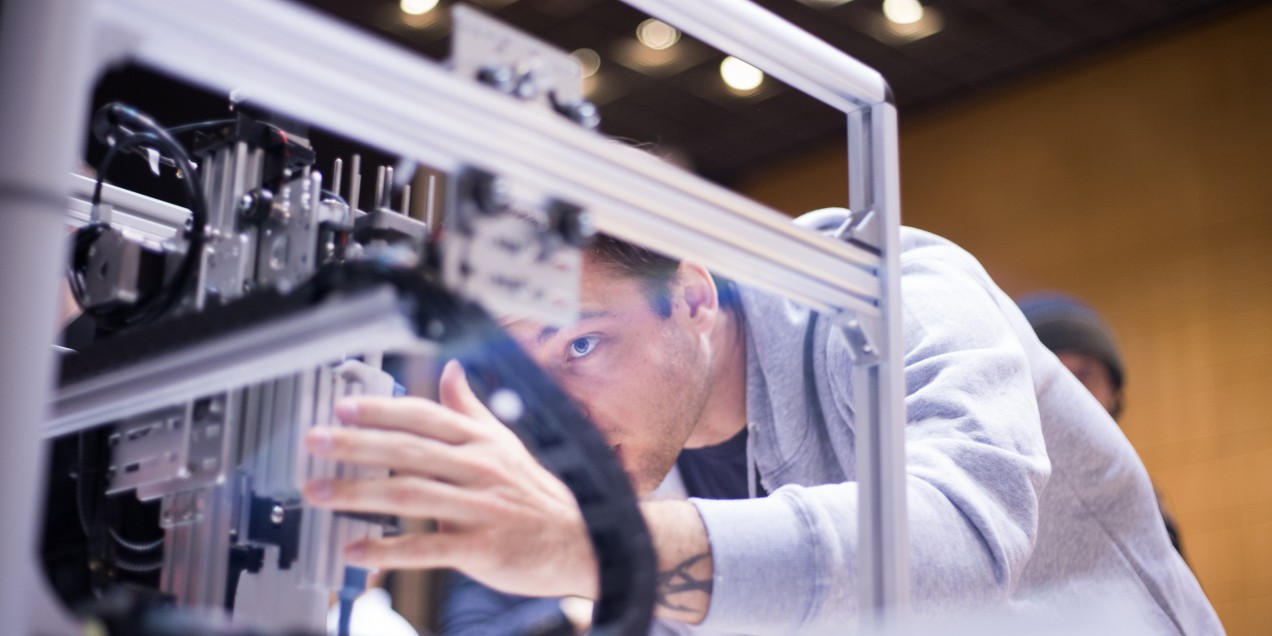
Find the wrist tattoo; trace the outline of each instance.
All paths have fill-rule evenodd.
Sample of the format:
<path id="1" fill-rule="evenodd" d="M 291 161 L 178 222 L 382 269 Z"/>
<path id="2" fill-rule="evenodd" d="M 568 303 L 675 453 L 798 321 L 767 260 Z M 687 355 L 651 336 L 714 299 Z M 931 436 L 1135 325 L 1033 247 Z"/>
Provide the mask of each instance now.
<path id="1" fill-rule="evenodd" d="M 690 571 L 694 566 L 710 558 L 710 552 L 708 551 L 690 557 L 668 570 L 658 572 L 656 584 L 656 602 L 658 606 L 676 611 L 693 612 L 695 608 L 672 600 L 675 596 L 689 592 L 701 592 L 710 595 L 712 588 L 712 581 L 710 576 L 704 577 L 696 577 Z"/>

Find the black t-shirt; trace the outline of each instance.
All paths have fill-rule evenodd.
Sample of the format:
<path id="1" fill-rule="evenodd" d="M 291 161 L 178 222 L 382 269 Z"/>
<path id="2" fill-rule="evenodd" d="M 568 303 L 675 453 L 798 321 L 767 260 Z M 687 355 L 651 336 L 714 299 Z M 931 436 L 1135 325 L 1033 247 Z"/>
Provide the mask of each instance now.
<path id="1" fill-rule="evenodd" d="M 683 449 L 676 461 L 688 496 L 706 499 L 744 499 L 749 498 L 747 472 L 747 429 L 743 428 L 737 435 L 718 445 L 694 449 Z M 757 481 L 757 497 L 767 495 Z"/>

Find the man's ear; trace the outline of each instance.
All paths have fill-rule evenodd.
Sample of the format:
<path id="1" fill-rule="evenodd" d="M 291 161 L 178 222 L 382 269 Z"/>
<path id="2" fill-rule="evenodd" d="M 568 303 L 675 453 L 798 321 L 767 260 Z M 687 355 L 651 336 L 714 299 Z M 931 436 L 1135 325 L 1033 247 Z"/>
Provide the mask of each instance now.
<path id="1" fill-rule="evenodd" d="M 718 294 L 714 279 L 705 267 L 689 261 L 682 261 L 678 267 L 674 293 L 679 295 L 678 300 L 684 303 L 688 312 L 688 318 L 695 322 L 714 322 L 719 310 Z"/>

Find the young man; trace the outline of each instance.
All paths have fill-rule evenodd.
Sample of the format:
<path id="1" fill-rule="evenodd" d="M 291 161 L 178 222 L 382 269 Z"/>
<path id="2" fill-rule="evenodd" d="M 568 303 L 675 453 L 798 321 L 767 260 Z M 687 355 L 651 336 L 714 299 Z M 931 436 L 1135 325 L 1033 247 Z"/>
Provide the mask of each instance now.
<path id="1" fill-rule="evenodd" d="M 850 347 L 831 319 L 809 326 L 810 312 L 779 298 L 742 288 L 735 303 L 721 303 L 716 283 L 707 270 L 604 241 L 585 257 L 580 322 L 559 330 L 520 320 L 508 329 L 607 435 L 639 492 L 647 492 L 660 482 L 683 449 L 726 447 L 739 461 L 720 463 L 726 483 L 748 483 L 748 498 L 643 503 L 665 580 L 677 582 L 660 589 L 658 616 L 731 633 L 845 633 L 856 619 L 856 493 Z M 1115 599 L 1150 630 L 1161 633 L 1217 633 L 1223 631 L 1193 576 L 1167 542 L 1143 465 L 1103 409 L 1039 342 L 1020 313 L 969 254 L 938 237 L 908 228 L 902 236 L 907 433 L 907 490 L 914 606 L 921 615 L 977 610 L 1033 615 Z M 338 414 L 357 428 L 314 431 L 306 440 L 311 453 L 392 468 L 398 475 L 384 481 L 310 483 L 305 496 L 317 506 L 438 519 L 441 531 L 349 546 L 351 560 L 378 567 L 453 567 L 499 591 L 534 596 L 596 595 L 596 564 L 572 497 L 472 395 L 457 364 L 450 364 L 440 380 L 440 400 L 363 398 L 338 404 Z"/>

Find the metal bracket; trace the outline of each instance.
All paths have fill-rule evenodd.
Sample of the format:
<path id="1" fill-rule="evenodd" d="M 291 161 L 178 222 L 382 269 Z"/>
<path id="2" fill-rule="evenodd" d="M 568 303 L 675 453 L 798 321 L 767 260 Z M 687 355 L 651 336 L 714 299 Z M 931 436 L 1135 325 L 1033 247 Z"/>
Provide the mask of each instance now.
<path id="1" fill-rule="evenodd" d="M 852 353 L 854 365 L 858 367 L 868 367 L 878 365 L 881 360 L 878 346 L 875 344 L 878 340 L 877 330 L 870 329 L 870 325 L 864 324 L 860 319 L 849 316 L 843 323 L 843 330 L 847 337 Z"/>
<path id="2" fill-rule="evenodd" d="M 553 199 L 547 200 L 533 192 L 517 190 L 506 180 L 476 169 L 468 169 L 457 178 L 451 195 L 454 229 L 443 248 L 443 277 L 448 287 L 484 305 L 496 314 L 516 314 L 559 325 L 568 323 L 577 317 L 582 258 L 580 247 L 594 234 L 590 219 L 582 208 Z"/>
<path id="3" fill-rule="evenodd" d="M 303 507 L 301 501 L 278 501 L 271 498 L 252 496 L 248 516 L 248 540 L 253 542 L 279 546 L 278 569 L 288 570 L 299 554 L 301 528 L 304 515 Z"/>
<path id="4" fill-rule="evenodd" d="M 564 52 L 508 26 L 466 5 L 456 4 L 451 13 L 453 26 L 451 63 L 455 72 L 462 76 L 472 78 L 497 90 L 526 102 L 550 109 L 589 129 L 595 129 L 599 124 L 599 114 L 594 104 L 584 98 L 581 69 L 577 61 Z"/>
<path id="5" fill-rule="evenodd" d="M 881 252 L 883 230 L 875 209 L 853 210 L 844 222 L 833 234 L 836 238 L 870 249 L 877 253 Z"/>
<path id="6" fill-rule="evenodd" d="M 199 489 L 179 493 L 175 493 L 164 498 L 161 510 L 161 526 L 167 530 L 178 527 L 194 525 L 203 520 L 204 511 L 208 508 L 207 497 L 211 489 Z"/>
<path id="7" fill-rule="evenodd" d="M 111 438 L 112 451 L 110 495 L 136 488 L 138 499 L 148 501 L 173 493 L 216 484 L 223 480 L 228 459 L 230 430 L 227 412 L 234 408 L 235 401 L 229 395 L 219 395 L 200 399 L 182 406 L 162 409 L 127 419 L 119 424 Z"/>

